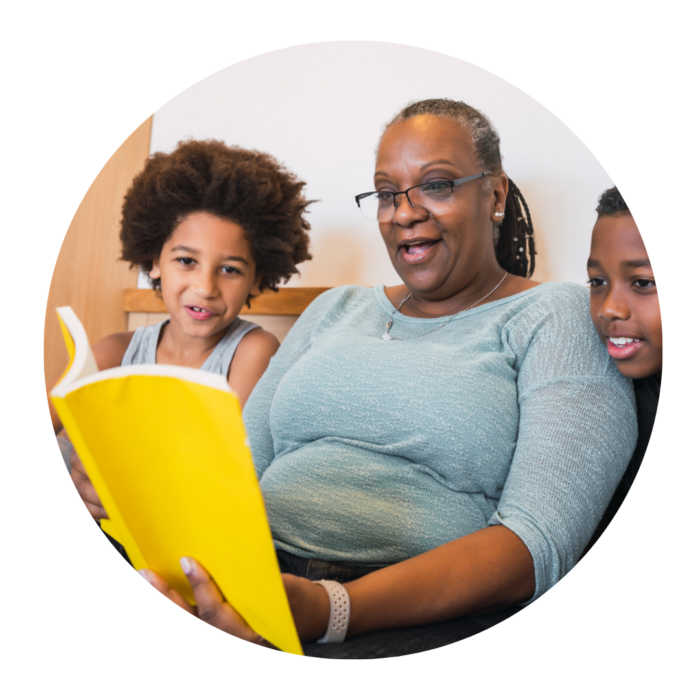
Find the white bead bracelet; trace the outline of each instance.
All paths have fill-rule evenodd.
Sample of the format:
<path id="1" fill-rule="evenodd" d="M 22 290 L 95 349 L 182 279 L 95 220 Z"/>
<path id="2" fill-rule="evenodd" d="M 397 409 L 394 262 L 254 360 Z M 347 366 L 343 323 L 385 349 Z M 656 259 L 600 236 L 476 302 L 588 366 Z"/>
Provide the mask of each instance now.
<path id="1" fill-rule="evenodd" d="M 335 581 L 321 580 L 313 582 L 324 587 L 329 595 L 330 603 L 330 613 L 328 626 L 325 635 L 321 638 L 317 640 L 317 643 L 339 643 L 344 641 L 348 629 L 350 613 L 350 598 L 344 586 Z"/>

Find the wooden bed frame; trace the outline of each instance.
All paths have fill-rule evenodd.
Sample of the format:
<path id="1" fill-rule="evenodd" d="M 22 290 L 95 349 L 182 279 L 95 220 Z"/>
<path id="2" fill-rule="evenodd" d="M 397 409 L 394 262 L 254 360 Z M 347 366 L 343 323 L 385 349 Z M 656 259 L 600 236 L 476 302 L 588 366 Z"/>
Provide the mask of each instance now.
<path id="1" fill-rule="evenodd" d="M 314 299 L 329 288 L 321 287 L 293 287 L 280 289 L 276 292 L 266 292 L 252 300 L 250 309 L 244 308 L 241 314 L 241 318 L 257 323 L 275 335 L 281 343 L 298 317 Z M 127 317 L 127 330 L 134 330 L 139 327 L 154 324 L 167 318 L 167 311 L 161 297 L 151 289 L 125 289 L 124 307 Z"/>
<path id="2" fill-rule="evenodd" d="M 250 311 L 244 307 L 243 314 L 248 315 L 272 315 L 299 316 L 314 299 L 330 288 L 322 287 L 298 287 L 294 288 L 283 288 L 275 292 L 267 291 L 252 300 Z M 124 311 L 128 313 L 168 313 L 160 296 L 155 291 L 148 289 L 127 289 L 125 292 Z"/>

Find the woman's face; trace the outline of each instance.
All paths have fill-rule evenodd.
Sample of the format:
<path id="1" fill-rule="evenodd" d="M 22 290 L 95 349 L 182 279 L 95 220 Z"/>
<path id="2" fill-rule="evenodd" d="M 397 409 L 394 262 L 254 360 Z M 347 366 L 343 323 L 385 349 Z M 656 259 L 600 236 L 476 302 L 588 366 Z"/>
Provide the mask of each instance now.
<path id="1" fill-rule="evenodd" d="M 625 376 L 635 379 L 646 377 L 660 372 L 662 367 L 662 330 L 660 310 L 655 280 L 646 249 L 633 217 L 626 214 L 599 217 L 593 229 L 588 270 L 590 281 L 590 308 L 592 320 L 601 339 L 620 372 Z"/>
<path id="2" fill-rule="evenodd" d="M 438 215 L 418 206 L 412 208 L 405 195 L 399 196 L 392 220 L 378 225 L 395 269 L 412 293 L 434 300 L 445 299 L 463 290 L 497 264 L 495 259 L 492 222 L 494 211 L 503 211 L 507 184 L 506 177 L 496 178 L 495 186 L 482 179 L 455 186 L 451 205 Z M 423 115 L 392 125 L 385 133 L 378 148 L 374 187 L 379 191 L 399 191 L 432 181 L 457 179 L 478 173 L 482 170 L 477 162 L 467 135 L 457 121 L 448 118 Z"/>

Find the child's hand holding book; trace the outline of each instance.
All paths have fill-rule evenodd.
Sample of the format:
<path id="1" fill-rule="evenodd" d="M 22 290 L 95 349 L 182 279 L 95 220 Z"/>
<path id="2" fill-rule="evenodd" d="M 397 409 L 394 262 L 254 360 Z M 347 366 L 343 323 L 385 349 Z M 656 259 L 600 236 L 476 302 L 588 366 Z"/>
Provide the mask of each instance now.
<path id="1" fill-rule="evenodd" d="M 71 478 L 80 496 L 93 518 L 97 521 L 109 518 L 105 511 L 92 483 L 86 473 L 85 468 L 80 459 L 75 449 L 71 454 L 70 458 L 71 470 Z"/>

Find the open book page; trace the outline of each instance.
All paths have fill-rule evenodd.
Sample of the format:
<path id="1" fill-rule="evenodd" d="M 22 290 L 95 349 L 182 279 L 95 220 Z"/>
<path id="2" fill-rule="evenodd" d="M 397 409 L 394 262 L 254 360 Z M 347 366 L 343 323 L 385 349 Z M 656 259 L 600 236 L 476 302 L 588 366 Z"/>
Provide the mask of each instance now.
<path id="1" fill-rule="evenodd" d="M 238 400 L 223 377 L 198 370 L 162 365 L 142 365 L 112 369 L 79 378 L 51 397 L 116 530 L 116 534 L 136 568 L 150 567 L 193 604 L 190 587 L 178 564 L 181 556 L 192 556 L 208 570 L 226 598 L 258 633 L 279 648 L 292 653 L 302 653 L 283 585 L 262 498 L 245 433 Z"/>
<path id="2" fill-rule="evenodd" d="M 56 310 L 61 328 L 61 332 L 68 351 L 68 365 L 51 392 L 52 396 L 63 396 L 75 383 L 81 379 L 97 374 L 98 369 L 85 329 L 73 310 L 70 306 L 60 306 Z M 121 543 L 120 536 L 114 523 L 109 519 L 100 520 L 100 527 L 111 537 Z"/>
<path id="3" fill-rule="evenodd" d="M 61 307 L 56 309 L 63 337 L 69 357 L 69 361 L 65 371 L 52 390 L 52 394 L 62 395 L 62 391 L 79 379 L 97 373 L 98 369 L 84 328 L 71 307 Z"/>

